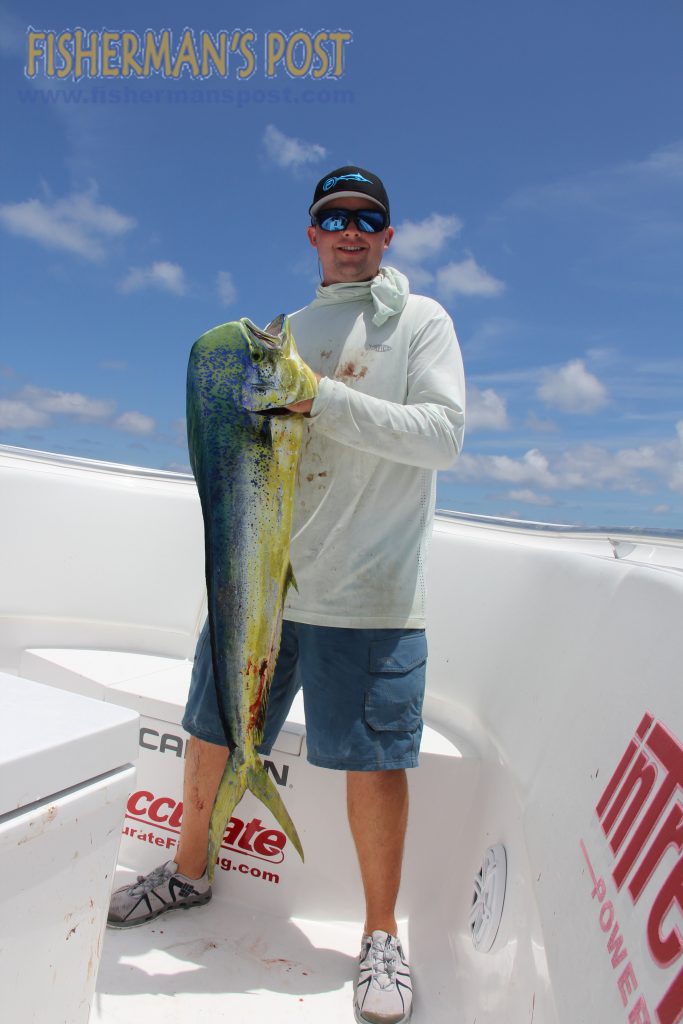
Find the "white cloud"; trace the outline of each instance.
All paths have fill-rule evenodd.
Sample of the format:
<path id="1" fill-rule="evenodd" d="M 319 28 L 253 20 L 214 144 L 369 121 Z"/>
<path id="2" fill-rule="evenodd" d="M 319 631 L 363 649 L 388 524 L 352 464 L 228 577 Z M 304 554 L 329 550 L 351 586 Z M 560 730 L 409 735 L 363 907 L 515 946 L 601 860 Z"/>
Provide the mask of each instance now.
<path id="1" fill-rule="evenodd" d="M 155 419 L 138 411 L 125 411 L 114 419 L 115 405 L 114 401 L 92 398 L 77 392 L 65 392 L 27 385 L 10 398 L 0 400 L 0 429 L 22 429 L 48 425 L 55 416 L 68 416 L 82 422 L 100 422 L 116 430 L 139 436 L 151 435 L 156 429 Z M 180 434 L 180 425 L 182 421 L 178 421 L 177 428 Z"/>
<path id="2" fill-rule="evenodd" d="M 187 447 L 187 422 L 184 416 L 173 421 L 172 425 L 173 439 L 175 443 L 182 447 Z"/>
<path id="3" fill-rule="evenodd" d="M 607 165 L 551 182 L 524 188 L 510 196 L 504 205 L 509 209 L 536 210 L 552 215 L 562 212 L 571 216 L 589 217 L 593 220 L 609 216 L 609 224 L 612 235 L 620 222 L 645 223 L 651 219 L 657 231 L 662 216 L 667 218 L 667 230 L 676 226 L 676 220 L 671 224 L 671 215 L 668 205 L 653 217 L 653 203 L 658 195 L 664 195 L 672 188 L 676 188 L 683 177 L 683 140 L 654 151 L 642 160 L 631 160 Z"/>
<path id="4" fill-rule="evenodd" d="M 457 217 L 434 213 L 420 222 L 403 221 L 396 229 L 396 233 L 391 243 L 392 251 L 397 258 L 409 264 L 417 264 L 441 251 L 446 241 L 457 234 L 462 229 L 462 223 Z"/>
<path id="5" fill-rule="evenodd" d="M 217 277 L 217 288 L 220 300 L 224 305 L 229 306 L 236 300 L 237 292 L 231 273 L 226 271 L 219 271 Z"/>
<path id="6" fill-rule="evenodd" d="M 159 261 L 153 263 L 150 267 L 142 268 L 130 268 L 126 278 L 120 283 L 120 290 L 127 293 L 150 287 L 157 288 L 178 295 L 183 295 L 186 290 L 186 283 L 183 269 L 177 264 L 166 261 Z"/>
<path id="7" fill-rule="evenodd" d="M 57 414 L 72 415 L 83 421 L 89 421 L 105 419 L 113 413 L 115 405 L 112 401 L 90 398 L 80 393 L 64 392 L 27 385 L 20 391 L 16 397 L 38 412 L 46 414 Z"/>
<path id="8" fill-rule="evenodd" d="M 506 341 L 510 341 L 518 331 L 518 327 L 514 320 L 497 317 L 490 317 L 483 320 L 479 325 L 464 341 L 461 347 L 463 352 L 479 356 L 496 353 Z"/>
<path id="9" fill-rule="evenodd" d="M 106 243 L 130 231 L 135 225 L 135 219 L 97 201 L 97 187 L 93 182 L 87 190 L 55 200 L 48 196 L 45 200 L 36 198 L 0 206 L 0 222 L 10 233 L 31 239 L 46 247 L 70 251 L 93 261 L 103 260 L 107 251 Z"/>
<path id="10" fill-rule="evenodd" d="M 550 506 L 555 504 L 554 500 L 550 495 L 544 494 L 540 494 L 530 489 L 519 489 L 508 491 L 506 497 L 514 501 L 541 506 Z"/>
<path id="11" fill-rule="evenodd" d="M 121 414 L 112 424 L 115 429 L 138 435 L 150 435 L 154 430 L 156 425 L 154 419 L 139 412 L 135 411 L 129 411 Z"/>
<path id="12" fill-rule="evenodd" d="M 111 359 L 109 360 L 101 360 L 99 364 L 100 368 L 106 370 L 122 371 L 127 370 L 128 366 L 127 361 Z"/>
<path id="13" fill-rule="evenodd" d="M 683 454 L 678 423 L 676 437 L 653 444 L 615 450 L 589 443 L 558 451 L 552 459 L 538 449 L 532 449 L 520 457 L 464 453 L 450 472 L 453 478 L 468 481 L 488 480 L 549 491 L 564 490 L 594 490 L 627 491 L 639 494 L 651 493 L 660 482 L 664 482 L 672 491 L 683 494 Z"/>
<path id="14" fill-rule="evenodd" d="M 23 429 L 46 425 L 49 421 L 48 415 L 33 408 L 26 402 L 10 399 L 0 399 L 0 429 Z"/>
<path id="15" fill-rule="evenodd" d="M 569 413 L 586 414 L 594 412 L 607 404 L 608 398 L 606 389 L 597 377 L 588 371 L 583 360 L 577 359 L 571 361 L 557 370 L 545 370 L 542 374 L 542 381 L 535 393 L 547 405 Z"/>
<path id="16" fill-rule="evenodd" d="M 265 130 L 263 139 L 267 154 L 276 165 L 283 168 L 296 168 L 319 161 L 327 155 L 327 151 L 323 146 L 316 143 L 311 143 L 287 136 L 273 125 L 269 124 Z"/>
<path id="17" fill-rule="evenodd" d="M 500 294 L 505 288 L 504 283 L 491 275 L 470 256 L 458 262 L 452 262 L 438 269 L 436 277 L 438 293 L 446 299 L 453 298 L 456 294 L 469 295 L 492 296 Z"/>
<path id="18" fill-rule="evenodd" d="M 410 290 L 414 292 L 417 289 L 422 289 L 429 290 L 433 284 L 434 276 L 432 272 L 427 269 L 416 264 L 412 264 L 400 258 L 396 259 L 392 256 L 386 261 L 400 271 L 407 275 L 410 283 Z"/>
<path id="19" fill-rule="evenodd" d="M 463 225 L 458 217 L 434 212 L 419 222 L 406 220 L 397 226 L 395 235 L 391 242 L 391 263 L 408 275 L 413 288 L 435 288 L 438 295 L 445 300 L 452 299 L 456 294 L 496 296 L 505 288 L 504 283 L 496 279 L 480 266 L 472 256 L 468 256 L 458 262 L 451 262 L 433 271 L 423 264 L 442 253 L 447 242 L 459 234 Z"/>
<path id="20" fill-rule="evenodd" d="M 678 142 L 655 151 L 643 161 L 631 164 L 629 169 L 678 178 L 683 178 L 683 142 Z"/>
<path id="21" fill-rule="evenodd" d="M 554 489 L 559 483 L 557 476 L 550 471 L 548 458 L 537 449 L 532 449 L 518 459 L 505 455 L 474 455 L 466 453 L 460 456 L 452 471 L 456 477 L 469 481 L 487 479 L 513 484 L 527 484 Z"/>
<path id="22" fill-rule="evenodd" d="M 468 385 L 467 392 L 466 428 L 469 433 L 479 430 L 508 430 L 510 426 L 507 411 L 505 400 L 492 389 L 486 389 L 482 391 L 474 385 Z"/>
<path id="23" fill-rule="evenodd" d="M 526 424 L 527 427 L 532 430 L 543 433 L 557 432 L 558 428 L 557 424 L 551 420 L 546 420 L 539 418 L 532 410 L 527 417 Z"/>
<path id="24" fill-rule="evenodd" d="M 623 449 L 615 452 L 594 444 L 587 443 L 565 451 L 559 460 L 557 466 L 561 480 L 561 486 L 568 487 L 628 490 L 637 493 L 647 493 L 651 488 L 651 483 L 638 472 L 642 470 L 662 473 L 665 469 L 663 454 L 651 446 L 644 446 L 638 449 Z"/>

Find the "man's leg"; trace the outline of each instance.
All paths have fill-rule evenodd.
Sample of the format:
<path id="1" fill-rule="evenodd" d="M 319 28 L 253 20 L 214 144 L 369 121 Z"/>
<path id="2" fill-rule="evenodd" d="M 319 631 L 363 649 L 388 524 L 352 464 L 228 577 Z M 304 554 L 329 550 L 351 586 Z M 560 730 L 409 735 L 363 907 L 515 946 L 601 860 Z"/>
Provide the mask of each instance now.
<path id="1" fill-rule="evenodd" d="M 408 810 L 408 787 L 405 769 L 359 772 L 347 771 L 347 804 L 349 821 L 358 856 L 365 895 L 366 909 L 365 934 L 380 930 L 396 936 L 395 906 L 399 888 Z"/>
<path id="2" fill-rule="evenodd" d="M 174 858 L 177 869 L 170 860 L 133 882 L 120 887 L 112 893 L 107 923 L 112 928 L 126 928 L 152 920 L 169 909 L 203 905 L 211 899 L 211 889 L 207 880 L 202 878 L 207 864 L 208 828 L 214 801 L 228 755 L 228 747 L 191 737 L 188 742 L 183 791 L 183 813 L 178 850 Z"/>
<path id="3" fill-rule="evenodd" d="M 183 789 L 183 811 L 178 851 L 175 859 L 180 873 L 192 879 L 201 877 L 207 865 L 207 856 L 209 823 L 215 798 L 228 756 L 228 748 L 190 736 L 188 740 Z"/>

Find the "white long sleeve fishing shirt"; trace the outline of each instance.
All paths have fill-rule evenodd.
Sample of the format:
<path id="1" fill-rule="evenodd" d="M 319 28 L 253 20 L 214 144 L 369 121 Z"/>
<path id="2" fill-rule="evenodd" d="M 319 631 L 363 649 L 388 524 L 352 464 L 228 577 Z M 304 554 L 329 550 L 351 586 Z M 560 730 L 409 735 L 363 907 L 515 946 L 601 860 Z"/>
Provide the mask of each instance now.
<path id="1" fill-rule="evenodd" d="M 449 468 L 461 451 L 464 429 L 465 391 L 462 360 L 452 321 L 436 300 L 410 294 L 402 309 L 376 326 L 378 303 L 371 293 L 371 282 L 319 287 L 316 300 L 290 317 L 292 332 L 302 358 L 323 377 L 304 431 L 295 498 L 291 559 L 299 590 L 289 589 L 284 618 L 312 624 L 359 628 L 424 627 L 426 562 L 435 504 L 435 470 Z"/>

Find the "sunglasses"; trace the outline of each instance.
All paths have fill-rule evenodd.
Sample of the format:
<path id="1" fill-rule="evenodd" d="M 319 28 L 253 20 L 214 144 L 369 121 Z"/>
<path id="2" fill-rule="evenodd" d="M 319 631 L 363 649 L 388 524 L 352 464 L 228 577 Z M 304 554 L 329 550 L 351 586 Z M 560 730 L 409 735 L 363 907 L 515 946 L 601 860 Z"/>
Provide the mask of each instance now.
<path id="1" fill-rule="evenodd" d="M 318 225 L 322 229 L 329 232 L 339 232 L 345 230 L 352 220 L 361 232 L 368 233 L 376 233 L 385 229 L 387 225 L 386 214 L 379 209 L 350 210 L 339 208 L 327 209 L 312 218 L 313 223 Z"/>

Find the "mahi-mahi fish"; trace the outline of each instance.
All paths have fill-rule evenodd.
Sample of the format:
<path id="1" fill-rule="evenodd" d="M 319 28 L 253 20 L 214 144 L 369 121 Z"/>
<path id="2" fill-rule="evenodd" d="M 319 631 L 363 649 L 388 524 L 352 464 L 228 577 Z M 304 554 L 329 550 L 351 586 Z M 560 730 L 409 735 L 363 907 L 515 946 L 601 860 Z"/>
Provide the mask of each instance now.
<path id="1" fill-rule="evenodd" d="M 227 822 L 247 788 L 266 804 L 301 857 L 303 852 L 297 831 L 256 750 L 263 736 L 269 689 L 279 650 L 285 595 L 294 580 L 289 555 L 295 478 L 303 430 L 303 416 L 287 412 L 287 406 L 316 396 L 317 379 L 298 354 L 287 318 L 282 314 L 262 330 L 246 318 L 212 328 L 195 342 L 190 353 L 187 378 L 187 424 L 190 459 L 199 493 L 204 521 L 208 615 L 214 677 L 221 720 L 230 752 L 214 803 L 209 830 L 208 870 L 211 881 Z"/>

